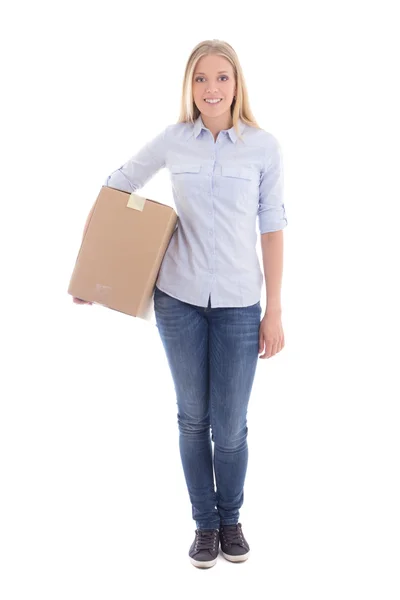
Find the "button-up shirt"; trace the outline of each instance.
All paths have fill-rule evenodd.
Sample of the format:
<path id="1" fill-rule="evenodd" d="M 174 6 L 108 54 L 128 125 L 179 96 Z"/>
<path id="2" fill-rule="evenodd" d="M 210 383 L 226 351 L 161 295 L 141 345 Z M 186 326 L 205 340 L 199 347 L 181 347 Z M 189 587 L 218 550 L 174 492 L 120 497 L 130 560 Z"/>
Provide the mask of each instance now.
<path id="1" fill-rule="evenodd" d="M 165 167 L 169 172 L 178 220 L 161 265 L 156 282 L 158 288 L 179 300 L 206 308 L 211 295 L 211 307 L 243 307 L 252 305 L 260 301 L 263 277 L 256 249 L 257 240 L 256 221 L 259 234 L 281 230 L 287 225 L 283 196 L 283 167 L 281 147 L 276 138 L 267 131 L 250 126 L 239 120 L 241 139 L 233 127 L 219 132 L 216 140 L 199 115 L 195 122 L 176 123 L 169 125 L 143 147 L 123 165 L 106 178 L 104 185 L 128 192 L 137 192 L 156 172 Z"/>

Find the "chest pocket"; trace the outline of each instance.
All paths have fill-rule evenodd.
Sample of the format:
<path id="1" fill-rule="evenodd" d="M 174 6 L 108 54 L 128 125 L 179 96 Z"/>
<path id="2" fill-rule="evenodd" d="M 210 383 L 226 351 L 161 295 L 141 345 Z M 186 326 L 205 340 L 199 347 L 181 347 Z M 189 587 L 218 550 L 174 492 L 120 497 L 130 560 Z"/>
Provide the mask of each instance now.
<path id="1" fill-rule="evenodd" d="M 201 183 L 201 164 L 197 163 L 191 163 L 189 164 L 172 164 L 170 167 L 170 173 L 172 184 L 177 194 L 183 196 L 188 195 L 192 195 L 198 191 Z"/>
<path id="2" fill-rule="evenodd" d="M 252 199 L 255 194 L 258 194 L 259 182 L 259 171 L 250 167 L 230 166 L 221 166 L 221 173 L 220 184 L 222 187 L 221 193 L 236 196 L 240 203 L 248 199 Z"/>
<path id="3" fill-rule="evenodd" d="M 252 180 L 256 177 L 256 172 L 252 169 L 245 167 L 232 167 L 222 166 L 221 171 L 222 176 L 243 179 Z"/>

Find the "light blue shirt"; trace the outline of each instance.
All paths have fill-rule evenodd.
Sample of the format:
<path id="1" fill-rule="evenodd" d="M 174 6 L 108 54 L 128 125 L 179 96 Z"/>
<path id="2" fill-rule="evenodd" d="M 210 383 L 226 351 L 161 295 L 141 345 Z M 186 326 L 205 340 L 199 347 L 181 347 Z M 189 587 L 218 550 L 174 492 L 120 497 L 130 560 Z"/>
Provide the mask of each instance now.
<path id="1" fill-rule="evenodd" d="M 216 141 L 199 116 L 194 123 L 176 123 L 168 126 L 142 148 L 122 166 L 107 177 L 104 185 L 128 192 L 136 192 L 160 169 L 166 167 L 169 172 L 178 221 L 164 257 L 156 283 L 161 290 L 182 301 L 206 308 L 211 293 L 211 307 L 243 307 L 252 305 L 260 301 L 263 275 L 256 249 L 257 240 L 256 221 L 259 234 L 281 230 L 287 225 L 283 196 L 283 165 L 281 148 L 276 138 L 270 133 L 239 121 L 243 141 L 238 138 L 234 129 L 220 131 Z"/>

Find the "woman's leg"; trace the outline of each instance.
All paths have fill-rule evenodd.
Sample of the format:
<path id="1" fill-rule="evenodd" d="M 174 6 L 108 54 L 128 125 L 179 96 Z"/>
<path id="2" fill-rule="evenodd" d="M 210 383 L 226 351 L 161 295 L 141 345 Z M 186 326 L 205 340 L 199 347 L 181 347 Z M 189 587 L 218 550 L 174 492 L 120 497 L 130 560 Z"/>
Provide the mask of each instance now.
<path id="1" fill-rule="evenodd" d="M 166 354 L 175 388 L 178 410 L 179 445 L 182 464 L 192 508 L 192 515 L 198 529 L 214 529 L 220 527 L 220 519 L 216 505 L 210 432 L 209 395 L 208 323 L 202 312 L 208 309 L 194 306 L 174 298 L 163 292 L 156 287 L 154 295 L 154 308 L 157 326 Z"/>
<path id="2" fill-rule="evenodd" d="M 239 520 L 239 510 L 243 503 L 244 495 L 244 484 L 248 461 L 247 428 L 247 409 L 258 361 L 259 333 L 261 306 L 259 301 L 256 305 L 245 307 L 227 307 L 213 309 L 209 314 L 210 330 L 210 403 L 212 434 L 214 445 L 214 463 L 217 491 L 217 503 L 221 526 L 236 524 Z"/>

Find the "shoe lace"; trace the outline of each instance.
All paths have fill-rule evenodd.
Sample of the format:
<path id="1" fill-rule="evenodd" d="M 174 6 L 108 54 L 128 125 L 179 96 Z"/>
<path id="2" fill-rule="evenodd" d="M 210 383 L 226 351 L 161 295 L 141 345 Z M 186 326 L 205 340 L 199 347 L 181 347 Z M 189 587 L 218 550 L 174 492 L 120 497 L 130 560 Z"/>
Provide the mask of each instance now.
<path id="1" fill-rule="evenodd" d="M 218 530 L 196 530 L 195 551 L 204 549 L 209 550 L 214 548 L 215 550 Z"/>
<path id="2" fill-rule="evenodd" d="M 242 531 L 240 525 L 236 524 L 237 525 L 227 526 L 221 530 L 221 534 L 224 540 L 225 544 L 230 545 L 234 544 L 243 545 L 244 541 Z"/>

